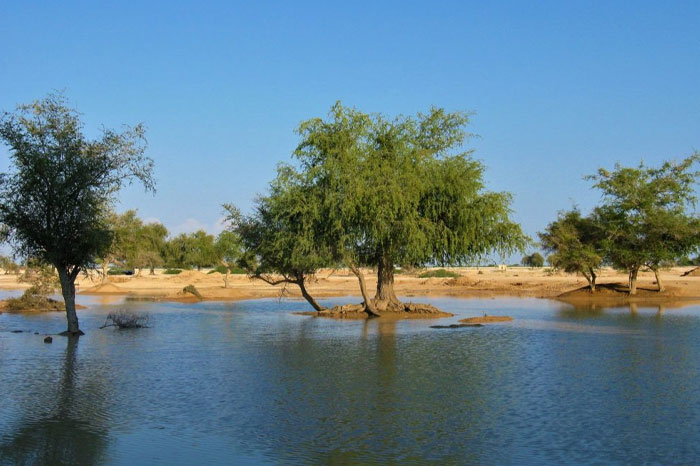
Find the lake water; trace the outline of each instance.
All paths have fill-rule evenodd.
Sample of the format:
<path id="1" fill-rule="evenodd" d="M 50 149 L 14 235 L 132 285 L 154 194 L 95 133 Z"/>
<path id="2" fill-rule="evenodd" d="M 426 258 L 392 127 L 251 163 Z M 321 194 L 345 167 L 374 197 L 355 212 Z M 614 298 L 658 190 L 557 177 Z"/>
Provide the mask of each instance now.
<path id="1" fill-rule="evenodd" d="M 306 464 L 313 463 L 488 464 L 697 463 L 700 459 L 700 307 L 581 310 L 551 301 L 531 299 L 429 299 L 433 303 L 459 317 L 434 321 L 339 321 L 291 315 L 291 311 L 307 309 L 303 302 L 270 300 L 188 304 L 141 302 L 80 297 L 90 308 L 79 313 L 85 335 L 75 344 L 56 336 L 52 344 L 43 344 L 43 334 L 65 330 L 64 314 L 0 314 L 0 464 Z M 108 312 L 124 307 L 151 315 L 152 328 L 134 330 L 98 329 Z M 516 322 L 482 327 L 441 330 L 428 327 L 486 313 L 512 315 Z M 356 301 L 336 298 L 333 303 Z"/>

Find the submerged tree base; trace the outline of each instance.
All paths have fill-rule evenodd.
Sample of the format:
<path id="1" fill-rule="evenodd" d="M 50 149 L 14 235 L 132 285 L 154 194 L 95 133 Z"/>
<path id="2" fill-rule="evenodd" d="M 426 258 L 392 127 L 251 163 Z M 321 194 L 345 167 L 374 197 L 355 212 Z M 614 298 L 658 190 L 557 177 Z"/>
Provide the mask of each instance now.
<path id="1" fill-rule="evenodd" d="M 79 330 L 76 332 L 71 332 L 67 330 L 58 334 L 61 336 L 64 336 L 73 337 L 86 335 L 80 330 Z"/>
<path id="2" fill-rule="evenodd" d="M 352 319 L 381 318 L 386 317 L 394 319 L 411 318 L 435 318 L 450 317 L 454 314 L 444 312 L 429 304 L 411 303 L 390 303 L 388 304 L 375 302 L 375 307 L 381 310 L 381 316 L 372 316 L 367 312 L 367 308 L 364 303 L 340 305 L 332 308 L 319 311 L 296 312 L 295 314 L 300 315 L 341 319 Z"/>

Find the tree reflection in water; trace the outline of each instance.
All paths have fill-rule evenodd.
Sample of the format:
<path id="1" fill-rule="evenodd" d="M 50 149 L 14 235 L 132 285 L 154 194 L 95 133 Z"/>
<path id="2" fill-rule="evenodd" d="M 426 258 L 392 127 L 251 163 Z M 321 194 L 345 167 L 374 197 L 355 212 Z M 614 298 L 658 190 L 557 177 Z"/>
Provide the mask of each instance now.
<path id="1" fill-rule="evenodd" d="M 26 464 L 71 465 L 96 464 L 104 458 L 108 439 L 106 429 L 95 422 L 89 422 L 89 413 L 78 413 L 76 409 L 76 400 L 79 395 L 77 353 L 78 338 L 68 338 L 64 361 L 57 384 L 46 383 L 36 398 L 35 403 L 54 402 L 51 408 L 43 407 L 49 414 L 42 417 L 33 416 L 36 405 L 26 406 L 26 418 L 15 431 L 0 441 L 0 464 Z"/>

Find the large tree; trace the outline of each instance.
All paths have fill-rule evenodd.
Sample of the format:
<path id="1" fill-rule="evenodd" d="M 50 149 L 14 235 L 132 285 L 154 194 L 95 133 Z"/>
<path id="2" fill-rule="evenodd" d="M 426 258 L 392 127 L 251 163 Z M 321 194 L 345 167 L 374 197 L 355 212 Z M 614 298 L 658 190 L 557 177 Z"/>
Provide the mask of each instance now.
<path id="1" fill-rule="evenodd" d="M 597 221 L 591 216 L 583 217 L 577 209 L 558 214 L 558 218 L 547 226 L 544 232 L 538 233 L 543 248 L 549 253 L 548 260 L 554 268 L 561 269 L 568 273 L 579 273 L 588 281 L 590 290 L 595 291 L 598 271 L 605 257 L 604 232 Z"/>
<path id="2" fill-rule="evenodd" d="M 613 265 L 628 272 L 629 294 L 636 294 L 638 272 L 643 267 L 647 267 L 655 273 L 659 291 L 664 291 L 659 270 L 664 263 L 677 260 L 697 250 L 700 240 L 700 219 L 692 211 L 696 202 L 695 188 L 700 174 L 696 167 L 700 159 L 700 151 L 689 156 L 678 162 L 667 161 L 659 167 L 648 167 L 642 163 L 636 167 L 625 167 L 618 165 L 611 171 L 601 168 L 598 173 L 589 177 L 603 193 L 603 203 L 595 209 L 595 213 L 606 232 L 607 240 L 607 253 Z"/>
<path id="3" fill-rule="evenodd" d="M 66 335 L 81 335 L 75 307 L 75 281 L 79 273 L 94 266 L 97 259 L 104 256 L 113 238 L 106 217 L 117 193 L 123 185 L 136 179 L 142 182 L 147 190 L 153 190 L 152 160 L 145 156 L 146 141 L 144 128 L 140 125 L 117 132 L 104 128 L 100 137 L 93 140 L 85 136 L 78 112 L 69 107 L 64 96 L 53 94 L 27 105 L 20 105 L 14 113 L 5 113 L 0 120 L 0 137 L 9 147 L 12 171 L 0 177 L 0 223 L 4 225 L 18 251 L 26 257 L 36 257 L 52 265 L 57 269 L 65 302 L 68 325 Z"/>
<path id="4" fill-rule="evenodd" d="M 431 264 L 461 265 L 494 251 L 505 253 L 524 247 L 526 239 L 518 225 L 509 219 L 511 196 L 507 193 L 485 191 L 483 181 L 484 164 L 472 158 L 472 151 L 462 148 L 470 134 L 465 130 L 469 115 L 433 108 L 427 113 L 409 117 L 401 116 L 391 119 L 379 114 L 366 114 L 336 103 L 326 120 L 315 118 L 302 123 L 299 130 L 301 141 L 295 152 L 301 171 L 310 174 L 321 198 L 326 241 L 335 247 L 336 259 L 346 264 L 364 282 L 359 266 L 375 267 L 378 275 L 376 292 L 373 300 L 363 294 L 366 306 L 373 312 L 389 308 L 403 308 L 394 291 L 394 267 Z"/>
<path id="5" fill-rule="evenodd" d="M 464 130 L 469 118 L 464 113 L 448 113 L 441 109 L 432 109 L 427 114 L 389 119 L 381 115 L 369 115 L 336 103 L 327 119 L 316 118 L 301 123 L 298 132 L 302 140 L 295 151 L 296 165 L 281 164 L 269 195 L 260 200 L 251 228 L 268 247 L 264 254 L 284 259 L 287 272 L 295 271 L 299 276 L 312 273 L 318 266 L 344 264 L 357 276 L 367 313 L 377 315 L 384 310 L 404 310 L 393 289 L 395 266 L 430 264 L 455 265 L 463 264 L 496 250 L 503 253 L 524 247 L 526 240 L 519 226 L 509 219 L 510 194 L 485 191 L 482 179 L 484 168 L 462 145 L 469 134 Z M 368 294 L 362 266 L 375 267 L 379 273 L 374 299 Z M 297 261 L 290 262 L 296 249 L 301 252 Z M 267 260 L 259 248 L 257 253 L 263 263 Z M 290 209 L 295 214 L 291 218 L 285 209 Z M 244 240 L 248 234 L 241 230 Z"/>

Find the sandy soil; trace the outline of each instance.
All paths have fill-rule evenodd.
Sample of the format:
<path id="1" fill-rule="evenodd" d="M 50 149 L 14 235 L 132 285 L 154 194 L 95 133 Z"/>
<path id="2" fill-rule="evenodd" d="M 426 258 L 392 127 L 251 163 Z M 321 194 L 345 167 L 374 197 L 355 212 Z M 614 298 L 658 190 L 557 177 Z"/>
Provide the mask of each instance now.
<path id="1" fill-rule="evenodd" d="M 584 290 L 576 291 L 586 286 L 585 279 L 571 274 L 553 273 L 547 269 L 532 269 L 521 267 L 513 267 L 504 271 L 493 268 L 452 268 L 461 275 L 456 278 L 420 278 L 415 274 L 397 274 L 395 286 L 397 294 L 407 301 L 413 296 L 482 297 L 511 296 L 516 297 L 560 298 L 571 301 L 601 301 L 605 300 L 630 301 L 625 292 L 626 275 L 610 269 L 603 270 L 599 279 L 600 291 L 593 295 Z M 237 300 L 284 296 L 302 297 L 297 286 L 271 286 L 261 281 L 250 279 L 244 275 L 230 275 L 229 288 L 224 288 L 223 276 L 217 273 L 209 274 L 205 271 L 184 271 L 177 275 L 166 275 L 157 270 L 155 276 L 145 272 L 140 276 L 110 276 L 107 283 L 101 284 L 98 275 L 80 276 L 77 282 L 78 293 L 104 296 L 125 294 L 137 297 L 150 297 L 167 300 L 192 300 L 192 295 L 183 295 L 182 290 L 186 285 L 194 285 L 205 300 Z M 631 300 L 640 302 L 653 301 L 700 300 L 700 273 L 684 275 L 694 267 L 679 267 L 663 271 L 662 278 L 668 291 L 660 294 L 655 291 L 654 275 L 650 272 L 641 272 L 639 278 L 639 295 Z M 356 278 L 347 270 L 321 270 L 307 287 L 314 297 L 360 296 Z M 23 289 L 26 285 L 17 282 L 17 276 L 0 274 L 0 289 Z M 370 291 L 376 286 L 376 275 L 367 269 L 366 277 Z"/>

